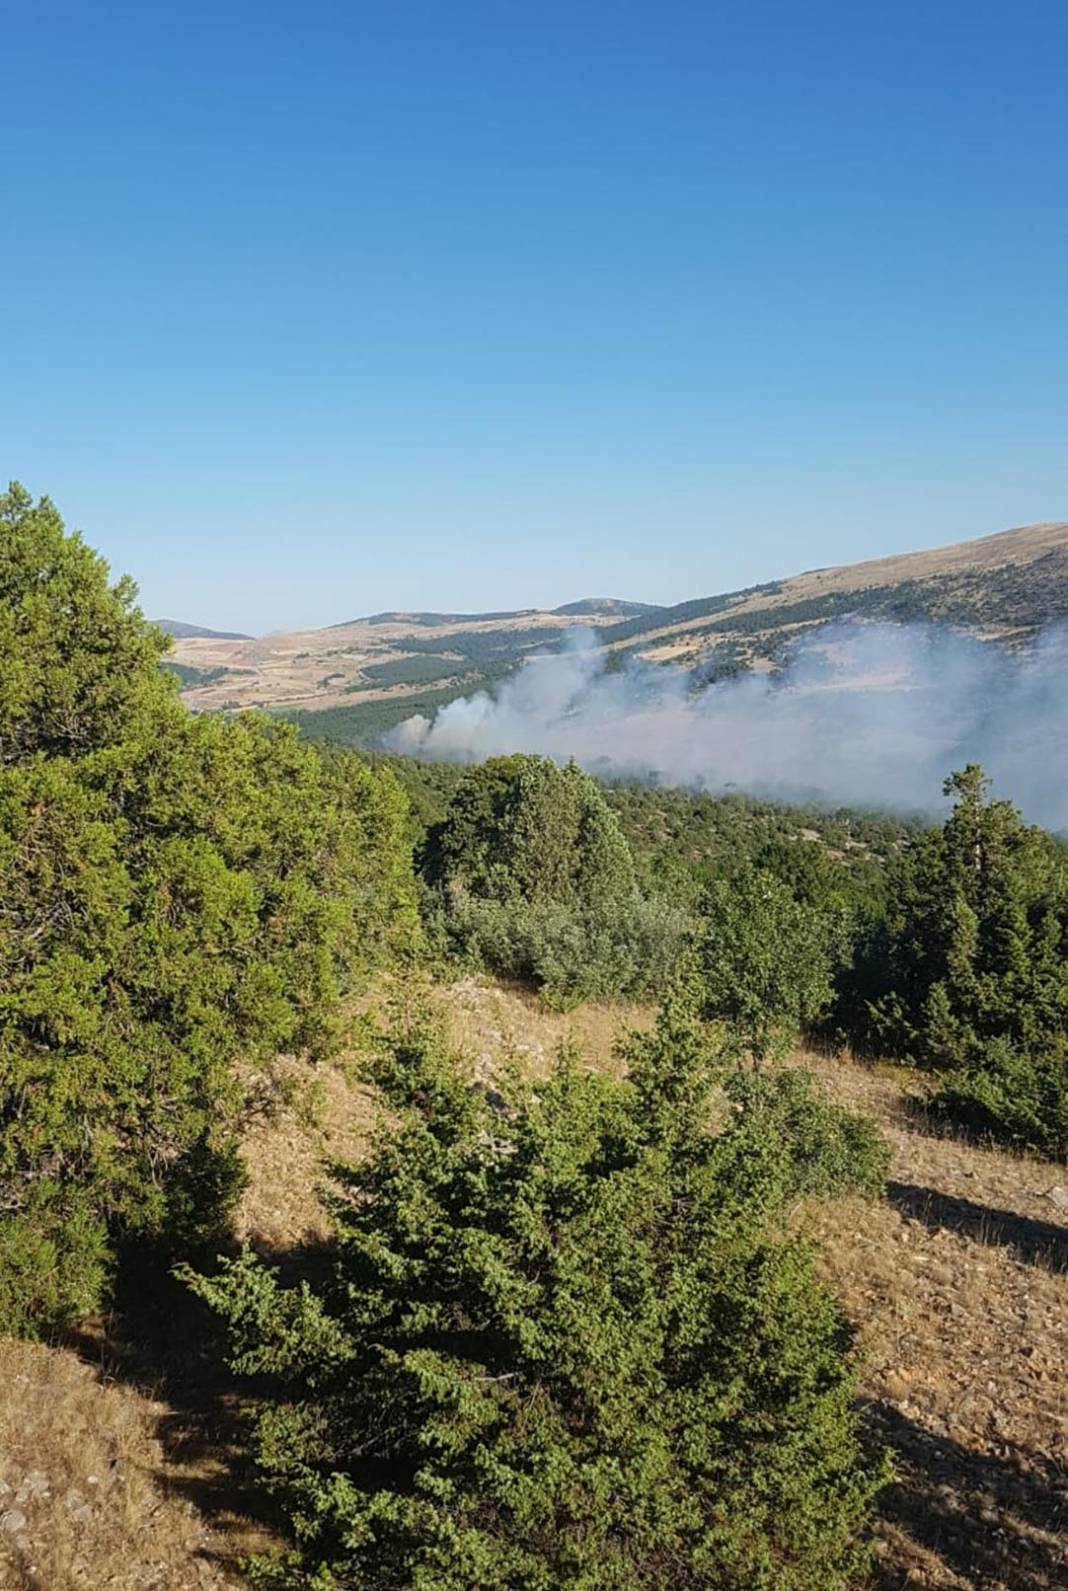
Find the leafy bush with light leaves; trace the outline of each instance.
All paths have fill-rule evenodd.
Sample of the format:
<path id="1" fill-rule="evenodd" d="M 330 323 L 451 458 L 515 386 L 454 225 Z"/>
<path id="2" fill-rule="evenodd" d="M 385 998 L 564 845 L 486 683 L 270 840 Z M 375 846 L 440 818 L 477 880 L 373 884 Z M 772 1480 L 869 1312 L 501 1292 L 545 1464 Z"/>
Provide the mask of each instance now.
<path id="1" fill-rule="evenodd" d="M 832 1001 L 834 968 L 846 954 L 848 918 L 840 911 L 820 910 L 796 898 L 789 887 L 768 871 L 753 868 L 734 880 L 715 879 L 702 898 L 695 948 L 695 963 L 703 1015 L 726 1023 L 742 1049 L 759 1065 L 784 1053 L 807 1025 L 814 1023 Z"/>
<path id="2" fill-rule="evenodd" d="M 446 816 L 428 830 L 419 861 L 428 886 L 429 923 L 449 949 L 498 973 L 533 985 L 552 1006 L 565 1007 L 583 999 L 660 993 L 693 926 L 690 915 L 667 902 L 647 900 L 638 889 L 631 850 L 601 788 L 574 763 L 561 768 L 539 755 L 497 757 L 469 771 L 455 788 Z"/>

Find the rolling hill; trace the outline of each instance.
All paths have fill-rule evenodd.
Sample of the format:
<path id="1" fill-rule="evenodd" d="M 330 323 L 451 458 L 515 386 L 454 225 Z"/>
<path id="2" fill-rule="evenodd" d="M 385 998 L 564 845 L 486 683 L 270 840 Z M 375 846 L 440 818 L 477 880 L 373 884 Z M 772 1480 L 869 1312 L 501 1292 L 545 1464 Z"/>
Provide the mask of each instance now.
<path id="1" fill-rule="evenodd" d="M 783 660 L 795 638 L 832 621 L 853 618 L 946 624 L 1010 646 L 1024 644 L 1041 626 L 1068 617 L 1068 521 L 1032 525 L 941 548 L 801 573 L 775 582 L 662 607 L 610 598 L 585 598 L 548 611 L 526 609 L 480 614 L 389 611 L 318 629 L 253 639 L 162 621 L 175 637 L 171 660 L 182 681 L 184 700 L 196 710 L 235 710 L 255 706 L 298 714 L 314 734 L 351 740 L 367 739 L 414 713 L 428 714 L 451 699 L 491 687 L 525 661 L 552 654 L 575 629 L 593 630 L 597 644 L 620 659 L 632 656 L 693 669 L 698 681 Z"/>
<path id="2" fill-rule="evenodd" d="M 176 639 L 185 639 L 196 638 L 218 640 L 248 640 L 253 638 L 241 632 L 220 631 L 177 620 L 163 618 L 152 621 L 161 629 Z"/>

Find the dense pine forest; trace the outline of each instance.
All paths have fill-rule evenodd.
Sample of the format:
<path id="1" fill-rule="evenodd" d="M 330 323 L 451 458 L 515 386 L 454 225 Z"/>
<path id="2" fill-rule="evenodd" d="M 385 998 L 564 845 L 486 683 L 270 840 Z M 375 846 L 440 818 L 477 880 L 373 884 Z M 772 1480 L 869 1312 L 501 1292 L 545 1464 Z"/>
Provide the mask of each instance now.
<path id="1" fill-rule="evenodd" d="M 795 1212 L 884 1198 L 891 1152 L 880 1128 L 794 1062 L 799 1044 L 851 1066 L 906 1068 L 915 1131 L 1068 1162 L 1068 849 L 991 793 L 981 767 L 947 768 L 941 824 L 598 781 L 578 767 L 520 754 L 465 768 L 313 744 L 279 716 L 191 714 L 181 702 L 168 639 L 50 504 L 15 486 L 0 499 L 0 1331 L 62 1345 L 121 1308 L 130 1289 L 184 1298 L 217 1381 L 240 1406 L 238 1445 L 275 1536 L 240 1569 L 252 1584 L 320 1591 L 413 1587 L 425 1591 L 845 1591 L 871 1584 L 872 1521 L 894 1484 L 895 1459 L 862 1416 L 856 1332 Z M 234 1213 L 249 1175 L 241 1145 L 249 1119 L 285 1088 L 280 1056 L 322 1065 L 353 1052 L 377 1117 L 365 1155 L 327 1166 L 322 1199 L 330 1239 L 291 1263 L 235 1240 Z M 376 999 L 375 990 L 489 979 L 561 1013 L 589 1002 L 641 1004 L 651 1019 L 622 1038 L 609 1072 L 566 1043 L 544 1076 L 513 1062 L 475 1079 L 427 1001 Z"/>

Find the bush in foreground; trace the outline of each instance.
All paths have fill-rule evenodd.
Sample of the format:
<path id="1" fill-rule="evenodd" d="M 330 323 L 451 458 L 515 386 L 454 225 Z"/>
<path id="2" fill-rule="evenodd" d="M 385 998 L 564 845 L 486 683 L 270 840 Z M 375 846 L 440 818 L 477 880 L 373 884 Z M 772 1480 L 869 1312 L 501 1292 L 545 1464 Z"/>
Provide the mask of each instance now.
<path id="1" fill-rule="evenodd" d="M 114 1239 L 134 1237 L 182 1246 L 222 1226 L 243 1175 L 234 1144 L 241 1099 L 234 1067 L 271 1057 L 283 1048 L 320 1052 L 331 1043 L 338 994 L 353 978 L 412 939 L 415 923 L 402 797 L 392 781 L 349 759 L 326 763 L 287 726 L 256 718 L 231 723 L 187 713 L 157 664 L 169 641 L 138 612 L 130 583 L 109 584 L 107 565 L 64 527 L 54 508 L 14 487 L 0 504 L 0 1329 L 33 1333 L 94 1310 L 105 1289 Z"/>
<path id="2" fill-rule="evenodd" d="M 880 1478 L 857 1448 L 851 1332 L 815 1278 L 808 1246 L 777 1236 L 784 1202 L 803 1190 L 811 1145 L 783 1131 L 799 1108 L 764 1079 L 717 1135 L 707 1131 L 716 1065 L 699 1033 L 669 1010 L 654 1035 L 629 1044 L 630 1080 L 621 1083 L 585 1073 L 566 1055 L 544 1084 L 512 1083 L 492 1101 L 463 1084 L 433 1031 L 411 1032 L 376 1067 L 391 1119 L 366 1164 L 338 1172 L 336 1275 L 322 1290 L 286 1287 L 250 1254 L 192 1283 L 228 1323 L 233 1369 L 259 1378 L 258 1461 L 293 1528 L 290 1558 L 258 1565 L 259 1582 L 286 1587 L 524 1591 L 841 1591 L 864 1566 L 864 1524 Z"/>
<path id="3" fill-rule="evenodd" d="M 1022 1055 L 1007 1039 L 990 1040 L 970 1065 L 948 1072 L 929 1106 L 937 1118 L 961 1126 L 978 1137 L 994 1139 L 1054 1161 L 1068 1162 L 1068 1045 L 1063 1039 Z"/>

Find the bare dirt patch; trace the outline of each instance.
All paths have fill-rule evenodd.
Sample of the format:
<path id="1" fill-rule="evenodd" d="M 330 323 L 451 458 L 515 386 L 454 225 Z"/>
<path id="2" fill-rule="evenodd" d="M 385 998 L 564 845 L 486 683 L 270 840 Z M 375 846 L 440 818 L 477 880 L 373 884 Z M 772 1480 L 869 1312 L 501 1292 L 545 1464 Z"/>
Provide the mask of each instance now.
<path id="1" fill-rule="evenodd" d="M 549 1012 L 537 997 L 524 990 L 499 985 L 471 975 L 432 991 L 431 1001 L 443 1013 L 452 1042 L 484 1081 L 504 1061 L 516 1063 L 535 1076 L 546 1074 L 562 1045 L 575 1048 L 588 1066 L 617 1073 L 622 1069 L 616 1049 L 625 1031 L 650 1027 L 656 1014 L 651 1008 L 635 1004 L 585 1004 L 567 1013 Z"/>
<path id="2" fill-rule="evenodd" d="M 353 1159 L 363 1153 L 374 1114 L 373 1098 L 345 1062 L 321 1066 L 289 1059 L 278 1068 L 287 1086 L 288 1102 L 276 1103 L 252 1119 L 244 1137 L 243 1147 L 249 1180 L 235 1216 L 236 1237 L 263 1251 L 287 1251 L 300 1246 L 321 1243 L 330 1230 L 318 1193 L 323 1182 L 326 1162 Z"/>
<path id="3" fill-rule="evenodd" d="M 865 1358 L 862 1385 L 870 1431 L 896 1451 L 898 1478 L 883 1500 L 878 1531 L 879 1567 L 872 1585 L 884 1591 L 908 1587 L 973 1588 L 977 1591 L 1029 1591 L 1068 1586 L 1068 1405 L 1062 1368 L 1068 1355 L 1068 1227 L 1063 1209 L 1048 1194 L 1068 1181 L 1068 1171 L 963 1142 L 929 1137 L 905 1116 L 903 1079 L 849 1063 L 804 1057 L 836 1096 L 879 1117 L 895 1150 L 887 1199 L 875 1205 L 849 1198 L 809 1213 L 822 1244 L 824 1273 L 857 1327 Z"/>

